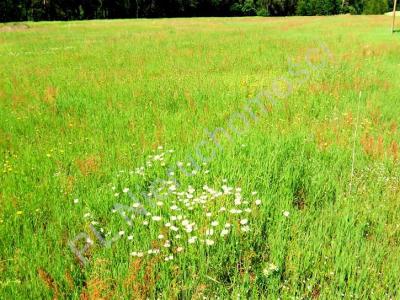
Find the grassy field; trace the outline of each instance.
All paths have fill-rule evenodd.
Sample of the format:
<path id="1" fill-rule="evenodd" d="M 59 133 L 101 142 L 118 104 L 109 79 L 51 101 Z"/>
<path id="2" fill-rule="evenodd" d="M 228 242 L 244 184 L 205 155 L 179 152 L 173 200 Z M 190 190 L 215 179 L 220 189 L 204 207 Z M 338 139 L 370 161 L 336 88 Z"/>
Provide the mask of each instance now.
<path id="1" fill-rule="evenodd" d="M 382 16 L 334 17 L 162 19 L 8 24 L 0 28 L 0 299 L 192 299 L 264 299 L 400 299 L 400 203 L 399 130 L 400 34 L 390 34 L 390 18 Z"/>

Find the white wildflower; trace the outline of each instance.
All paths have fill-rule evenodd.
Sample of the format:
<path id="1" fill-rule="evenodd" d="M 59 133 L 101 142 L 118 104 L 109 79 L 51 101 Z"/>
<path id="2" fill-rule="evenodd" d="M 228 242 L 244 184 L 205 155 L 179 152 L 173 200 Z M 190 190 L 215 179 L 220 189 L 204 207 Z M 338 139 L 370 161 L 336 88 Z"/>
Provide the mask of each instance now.
<path id="1" fill-rule="evenodd" d="M 179 228 L 175 226 L 171 226 L 170 228 L 171 230 L 176 232 L 177 230 L 178 232 Z"/>
<path id="2" fill-rule="evenodd" d="M 209 229 L 205 231 L 207 232 L 205 234 L 208 236 L 212 236 L 214 234 L 214 230 L 213 229 Z"/>
<path id="3" fill-rule="evenodd" d="M 206 239 L 205 242 L 207 246 L 211 246 L 214 245 L 215 242 L 212 240 Z"/>
<path id="4" fill-rule="evenodd" d="M 248 223 L 248 219 L 242 219 L 240 222 L 241 225 L 246 225 Z"/>
<path id="5" fill-rule="evenodd" d="M 246 226 L 241 227 L 241 231 L 243 232 L 247 232 L 250 231 L 250 227 L 248 225 L 244 225 Z"/>
<path id="6" fill-rule="evenodd" d="M 191 244 L 195 243 L 197 239 L 197 237 L 196 236 L 192 236 L 194 237 L 190 237 L 188 240 L 188 243 Z"/>
<path id="7" fill-rule="evenodd" d="M 229 230 L 228 229 L 224 229 L 220 232 L 222 233 L 220 234 L 222 237 L 228 235 L 229 234 Z"/>
<path id="8" fill-rule="evenodd" d="M 268 277 L 275 272 L 277 272 L 279 270 L 278 266 L 274 265 L 276 264 L 270 263 L 269 264 L 265 269 L 264 267 L 263 272 L 264 276 Z"/>
<path id="9" fill-rule="evenodd" d="M 215 227 L 218 226 L 219 222 L 217 221 L 213 221 L 212 223 L 211 221 L 211 226 Z"/>

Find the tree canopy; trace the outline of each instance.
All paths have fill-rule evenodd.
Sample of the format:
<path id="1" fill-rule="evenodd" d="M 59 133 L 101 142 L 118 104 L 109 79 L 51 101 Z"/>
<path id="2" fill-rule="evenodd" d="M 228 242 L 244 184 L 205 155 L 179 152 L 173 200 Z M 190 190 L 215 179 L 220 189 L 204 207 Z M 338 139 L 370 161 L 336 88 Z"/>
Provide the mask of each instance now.
<path id="1" fill-rule="evenodd" d="M 318 15 L 330 15 L 342 13 L 363 14 L 380 14 L 388 10 L 393 4 L 393 0 L 0 0 L 0 22 L 20 21 L 65 20 L 128 18 L 188 17 L 205 16 L 251 16 L 255 15 L 264 16 Z"/>

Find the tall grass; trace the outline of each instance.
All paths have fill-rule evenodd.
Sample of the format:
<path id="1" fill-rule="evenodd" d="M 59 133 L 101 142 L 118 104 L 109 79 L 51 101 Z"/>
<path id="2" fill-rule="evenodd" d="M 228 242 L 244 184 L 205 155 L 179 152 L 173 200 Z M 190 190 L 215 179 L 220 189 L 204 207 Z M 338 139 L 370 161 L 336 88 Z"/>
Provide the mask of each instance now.
<path id="1" fill-rule="evenodd" d="M 399 297 L 400 259 L 398 131 L 399 37 L 390 35 L 387 17 L 340 17 L 280 18 L 221 18 L 153 20 L 131 20 L 36 23 L 15 31 L 0 32 L 0 204 L 0 299 L 69 298 L 73 299 L 126 298 L 140 299 L 201 298 L 322 298 L 395 299 Z M 168 168 L 182 162 L 188 170 L 188 155 L 195 152 L 195 143 L 207 137 L 206 131 L 226 126 L 229 117 L 259 92 L 270 88 L 272 81 L 291 72 L 288 58 L 306 68 L 304 55 L 323 40 L 334 56 L 325 69 L 310 75 L 308 80 L 249 126 L 229 140 L 220 138 L 221 150 L 193 176 L 186 176 L 176 168 L 173 176 L 180 184 L 167 183 L 165 197 L 150 203 L 142 193 L 150 191 L 149 183 L 158 178 L 170 180 Z M 67 244 L 83 231 L 94 242 L 83 255 L 89 263 L 83 266 Z M 138 202 L 152 215 L 146 216 L 123 208 L 132 225 L 127 224 L 122 211 L 113 211 L 117 203 L 129 206 Z M 119 237 L 105 248 L 93 232 L 93 228 L 107 240 Z M 194 223 L 193 232 L 187 232 L 186 220 Z M 166 218 L 182 215 L 166 227 Z M 164 164 L 153 156 L 165 152 Z M 75 247 L 82 248 L 87 241 L 79 240 Z M 203 195 L 205 203 L 192 203 Z M 179 213 L 170 208 L 175 205 L 183 210 Z M 192 244 L 188 240 L 195 235 L 198 239 Z"/>

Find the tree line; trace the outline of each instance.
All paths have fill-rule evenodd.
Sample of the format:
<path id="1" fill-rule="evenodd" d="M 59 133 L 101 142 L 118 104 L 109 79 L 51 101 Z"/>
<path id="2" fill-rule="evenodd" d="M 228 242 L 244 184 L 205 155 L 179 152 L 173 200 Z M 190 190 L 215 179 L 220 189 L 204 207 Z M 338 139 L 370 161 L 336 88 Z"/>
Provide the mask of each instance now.
<path id="1" fill-rule="evenodd" d="M 282 16 L 305 15 L 331 15 L 343 13 L 360 14 L 381 14 L 391 9 L 394 0 L 0 0 L 0 22 L 23 21 L 63 20 L 103 19 L 124 18 L 145 18 L 178 17 L 223 16 Z"/>

